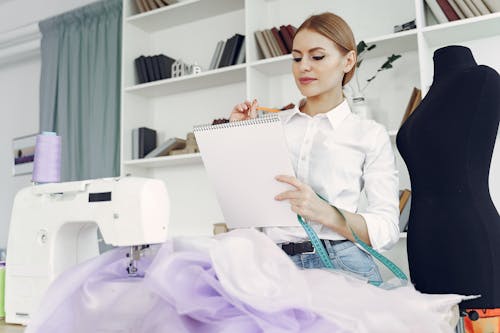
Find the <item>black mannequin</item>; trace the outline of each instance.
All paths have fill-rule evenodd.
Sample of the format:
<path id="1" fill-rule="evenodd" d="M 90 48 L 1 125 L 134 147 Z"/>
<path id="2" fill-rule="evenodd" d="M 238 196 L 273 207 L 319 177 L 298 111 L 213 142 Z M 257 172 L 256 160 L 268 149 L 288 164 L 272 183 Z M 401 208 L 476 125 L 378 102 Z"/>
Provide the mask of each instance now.
<path id="1" fill-rule="evenodd" d="M 477 65 L 470 50 L 461 46 L 448 46 L 434 51 L 434 81 L 423 101 L 403 125 L 397 136 L 397 145 L 409 170 L 412 190 L 412 200 L 408 232 L 408 255 L 411 278 L 417 290 L 427 293 L 454 293 L 466 295 L 482 294 L 481 298 L 462 302 L 461 309 L 484 308 L 500 308 L 500 216 L 491 199 L 488 184 L 490 165 L 500 118 L 500 77 L 494 69 L 483 65 Z"/>

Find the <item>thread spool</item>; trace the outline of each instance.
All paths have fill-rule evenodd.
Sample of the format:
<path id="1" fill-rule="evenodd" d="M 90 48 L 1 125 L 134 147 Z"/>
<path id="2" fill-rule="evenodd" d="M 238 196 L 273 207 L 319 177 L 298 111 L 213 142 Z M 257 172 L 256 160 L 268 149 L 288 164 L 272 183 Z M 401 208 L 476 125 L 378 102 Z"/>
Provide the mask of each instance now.
<path id="1" fill-rule="evenodd" d="M 34 165 L 32 181 L 36 183 L 42 183 L 59 182 L 61 173 L 61 136 L 57 136 L 55 132 L 44 132 L 36 137 L 35 150 Z"/>

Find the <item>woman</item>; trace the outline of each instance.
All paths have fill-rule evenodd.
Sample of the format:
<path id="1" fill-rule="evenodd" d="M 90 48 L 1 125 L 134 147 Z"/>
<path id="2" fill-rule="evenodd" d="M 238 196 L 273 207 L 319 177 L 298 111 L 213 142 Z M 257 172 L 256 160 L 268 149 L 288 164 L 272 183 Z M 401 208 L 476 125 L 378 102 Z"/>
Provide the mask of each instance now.
<path id="1" fill-rule="evenodd" d="M 377 267 L 370 255 L 356 247 L 352 229 L 361 240 L 378 250 L 390 249 L 397 241 L 399 236 L 398 220 L 399 214 L 398 191 L 398 179 L 394 156 L 389 137 L 384 127 L 371 120 L 363 120 L 351 112 L 341 89 L 353 77 L 356 61 L 356 44 L 351 29 L 343 19 L 331 12 L 309 17 L 298 29 L 293 40 L 293 63 L 292 67 L 295 83 L 304 97 L 296 108 L 280 113 L 297 178 L 287 175 L 277 175 L 276 180 L 292 185 L 293 189 L 277 195 L 275 199 L 281 201 L 285 200 L 290 203 L 292 211 L 304 217 L 317 233 L 326 249 L 335 268 L 351 272 L 373 281 L 382 281 Z M 284 250 L 300 268 L 319 268 L 323 265 L 302 227 L 265 228 L 264 232 Z M 246 120 L 257 116 L 258 101 L 236 104 L 230 115 L 230 121 Z M 358 212 L 359 197 L 364 187 L 369 206 L 362 212 Z"/>

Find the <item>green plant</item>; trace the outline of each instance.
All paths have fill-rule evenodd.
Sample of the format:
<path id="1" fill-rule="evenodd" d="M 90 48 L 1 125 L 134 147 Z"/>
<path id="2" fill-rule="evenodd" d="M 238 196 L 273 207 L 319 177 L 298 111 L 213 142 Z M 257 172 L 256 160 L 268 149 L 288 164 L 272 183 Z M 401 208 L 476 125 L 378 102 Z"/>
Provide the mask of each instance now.
<path id="1" fill-rule="evenodd" d="M 374 80 L 378 73 L 382 71 L 387 70 L 393 68 L 392 64 L 398 59 L 402 57 L 399 53 L 398 55 L 393 54 L 387 58 L 387 59 L 375 73 L 370 78 L 366 80 L 366 83 L 362 88 L 359 81 L 358 72 L 361 65 L 366 56 L 367 53 L 376 48 L 376 44 L 367 45 L 364 41 L 360 41 L 357 46 L 357 54 L 358 56 L 356 66 L 356 73 L 355 71 L 357 90 L 359 93 L 363 93 L 367 86 Z"/>

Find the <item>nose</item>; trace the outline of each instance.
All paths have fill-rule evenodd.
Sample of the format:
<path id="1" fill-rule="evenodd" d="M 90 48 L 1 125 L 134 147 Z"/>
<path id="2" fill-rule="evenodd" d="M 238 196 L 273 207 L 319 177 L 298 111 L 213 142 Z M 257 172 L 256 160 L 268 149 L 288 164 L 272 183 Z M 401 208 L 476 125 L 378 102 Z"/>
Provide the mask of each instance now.
<path id="1" fill-rule="evenodd" d="M 301 72 L 307 72 L 311 70 L 311 61 L 307 58 L 309 57 L 303 56 L 299 64 L 299 68 Z"/>

